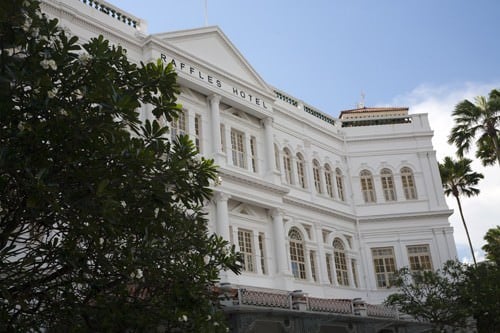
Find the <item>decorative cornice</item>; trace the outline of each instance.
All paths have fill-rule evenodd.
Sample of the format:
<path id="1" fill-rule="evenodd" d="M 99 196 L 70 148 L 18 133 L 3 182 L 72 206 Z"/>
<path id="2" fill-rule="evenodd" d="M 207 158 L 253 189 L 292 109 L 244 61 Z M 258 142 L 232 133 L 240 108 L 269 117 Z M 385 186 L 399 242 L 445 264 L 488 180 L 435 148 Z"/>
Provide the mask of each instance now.
<path id="1" fill-rule="evenodd" d="M 283 202 L 299 207 L 303 207 L 323 214 L 337 217 L 352 221 L 353 223 L 356 219 L 355 215 L 343 213 L 337 210 L 332 209 L 325 206 L 321 206 L 317 204 L 288 196 L 283 198 Z"/>
<path id="2" fill-rule="evenodd" d="M 359 222 L 388 222 L 393 221 L 408 220 L 416 218 L 427 217 L 450 217 L 454 210 L 445 209 L 447 210 L 432 211 L 420 212 L 412 212 L 393 214 L 376 215 L 372 215 L 368 217 L 358 217 Z"/>
<path id="3" fill-rule="evenodd" d="M 227 169 L 220 167 L 218 171 L 220 175 L 237 182 L 241 184 L 250 185 L 254 186 L 254 187 L 275 193 L 279 195 L 285 195 L 291 190 L 286 187 L 274 184 L 263 180 L 258 178 L 250 177 L 247 175 Z"/>

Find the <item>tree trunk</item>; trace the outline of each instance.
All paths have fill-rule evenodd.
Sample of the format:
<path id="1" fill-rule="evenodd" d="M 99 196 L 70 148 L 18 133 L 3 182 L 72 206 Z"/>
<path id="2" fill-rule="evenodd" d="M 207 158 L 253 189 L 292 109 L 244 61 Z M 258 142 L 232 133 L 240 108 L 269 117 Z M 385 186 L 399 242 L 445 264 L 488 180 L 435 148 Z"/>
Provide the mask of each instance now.
<path id="1" fill-rule="evenodd" d="M 461 217 L 466 233 L 470 248 L 473 260 L 475 267 L 477 267 L 477 264 L 473 248 L 468 230 L 464 217 L 460 201 L 458 195 L 455 195 L 456 199 L 458 204 L 459 210 Z"/>

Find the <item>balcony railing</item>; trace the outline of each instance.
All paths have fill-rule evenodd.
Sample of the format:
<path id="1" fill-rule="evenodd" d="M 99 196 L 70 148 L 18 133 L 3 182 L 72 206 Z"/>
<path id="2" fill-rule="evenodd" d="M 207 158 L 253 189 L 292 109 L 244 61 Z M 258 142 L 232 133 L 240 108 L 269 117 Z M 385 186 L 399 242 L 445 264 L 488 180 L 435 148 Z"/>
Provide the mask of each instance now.
<path id="1" fill-rule="evenodd" d="M 139 31 L 143 31 L 145 29 L 141 29 L 140 19 L 129 14 L 124 12 L 120 9 L 110 4 L 105 1 L 85 0 L 78 0 L 81 2 L 89 6 L 94 9 L 103 13 Z"/>
<path id="2" fill-rule="evenodd" d="M 222 305 L 227 306 L 252 306 L 287 309 L 293 310 L 317 312 L 347 315 L 355 315 L 382 318 L 399 319 L 399 314 L 396 309 L 382 305 L 376 305 L 368 304 L 359 298 L 353 299 L 333 299 L 310 297 L 299 289 L 291 292 L 281 291 L 271 291 L 255 290 L 243 288 L 232 288 L 229 283 L 214 290 L 218 295 Z"/>

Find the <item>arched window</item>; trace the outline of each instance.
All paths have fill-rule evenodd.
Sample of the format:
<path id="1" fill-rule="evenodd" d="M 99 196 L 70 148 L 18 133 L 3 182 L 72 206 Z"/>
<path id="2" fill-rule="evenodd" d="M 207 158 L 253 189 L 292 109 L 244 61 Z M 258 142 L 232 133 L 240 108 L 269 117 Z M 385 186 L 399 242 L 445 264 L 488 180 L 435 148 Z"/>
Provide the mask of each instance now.
<path id="1" fill-rule="evenodd" d="M 289 151 L 286 147 L 283 152 L 283 161 L 285 177 L 287 183 L 289 184 L 293 184 L 292 171 L 292 159 L 290 151 Z"/>
<path id="2" fill-rule="evenodd" d="M 315 189 L 316 189 L 317 193 L 322 193 L 322 187 L 320 173 L 320 166 L 319 162 L 315 159 L 313 161 L 313 173 Z"/>
<path id="3" fill-rule="evenodd" d="M 324 169 L 326 171 L 324 171 L 326 187 L 326 191 L 328 195 L 329 196 L 333 198 L 334 197 L 333 188 L 333 179 L 332 170 L 328 164 L 325 164 Z"/>
<path id="4" fill-rule="evenodd" d="M 304 250 L 304 244 L 302 235 L 298 229 L 292 228 L 289 232 L 289 237 L 290 259 L 292 271 L 295 278 L 300 279 L 306 279 L 305 259 Z"/>
<path id="5" fill-rule="evenodd" d="M 336 168 L 336 181 L 337 187 L 338 197 L 340 201 L 345 201 L 345 197 L 344 182 L 342 172 L 339 168 Z"/>
<path id="6" fill-rule="evenodd" d="M 305 170 L 305 162 L 303 156 L 299 153 L 297 153 L 297 171 L 298 181 L 299 185 L 303 188 L 305 188 L 307 187 Z"/>
<path id="7" fill-rule="evenodd" d="M 396 194 L 395 192 L 393 176 L 391 170 L 387 168 L 385 168 L 381 170 L 381 181 L 384 194 L 385 201 L 395 201 L 396 199 Z"/>
<path id="8" fill-rule="evenodd" d="M 414 179 L 413 173 L 411 169 L 407 167 L 403 167 L 400 172 L 401 172 L 401 177 L 403 189 L 405 196 L 406 200 L 412 200 L 417 199 L 417 194 Z"/>
<path id="9" fill-rule="evenodd" d="M 335 238 L 333 242 L 334 253 L 334 257 L 336 273 L 337 280 L 338 284 L 344 286 L 348 286 L 349 284 L 348 271 L 344 244 L 339 238 Z"/>
<path id="10" fill-rule="evenodd" d="M 275 166 L 276 170 L 280 170 L 280 165 L 279 150 L 277 145 L 275 143 L 274 146 L 275 162 Z"/>
<path id="11" fill-rule="evenodd" d="M 371 172 L 367 170 L 363 170 L 360 174 L 361 188 L 363 196 L 364 202 L 367 203 L 371 203 L 376 202 L 375 190 L 374 187 L 373 178 Z"/>

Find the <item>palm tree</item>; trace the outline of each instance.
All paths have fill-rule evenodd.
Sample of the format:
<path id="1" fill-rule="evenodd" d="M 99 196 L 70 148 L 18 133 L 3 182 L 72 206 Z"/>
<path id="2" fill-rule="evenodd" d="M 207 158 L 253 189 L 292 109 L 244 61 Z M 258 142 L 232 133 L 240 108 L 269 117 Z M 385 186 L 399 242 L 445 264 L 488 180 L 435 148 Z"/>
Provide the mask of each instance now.
<path id="1" fill-rule="evenodd" d="M 474 140 L 477 136 L 476 143 L 477 150 L 475 155 L 482 161 L 483 165 L 492 165 L 497 161 L 500 167 L 500 90 L 494 89 L 489 93 L 489 97 L 479 96 L 475 97 L 475 103 L 465 100 L 459 103 L 452 114 L 454 117 L 455 125 L 452 129 L 448 138 L 448 142 L 457 146 L 457 155 L 462 158 L 469 150 Z"/>
<path id="2" fill-rule="evenodd" d="M 454 160 L 450 157 L 445 157 L 443 163 L 439 163 L 439 169 L 442 181 L 444 192 L 446 196 L 452 195 L 456 198 L 462 220 L 468 240 L 474 264 L 477 265 L 475 256 L 467 226 L 464 217 L 460 200 L 460 196 L 470 197 L 479 194 L 480 190 L 474 187 L 484 176 L 480 173 L 472 172 L 471 167 L 472 160 L 466 158 L 462 158 L 457 161 Z"/>

